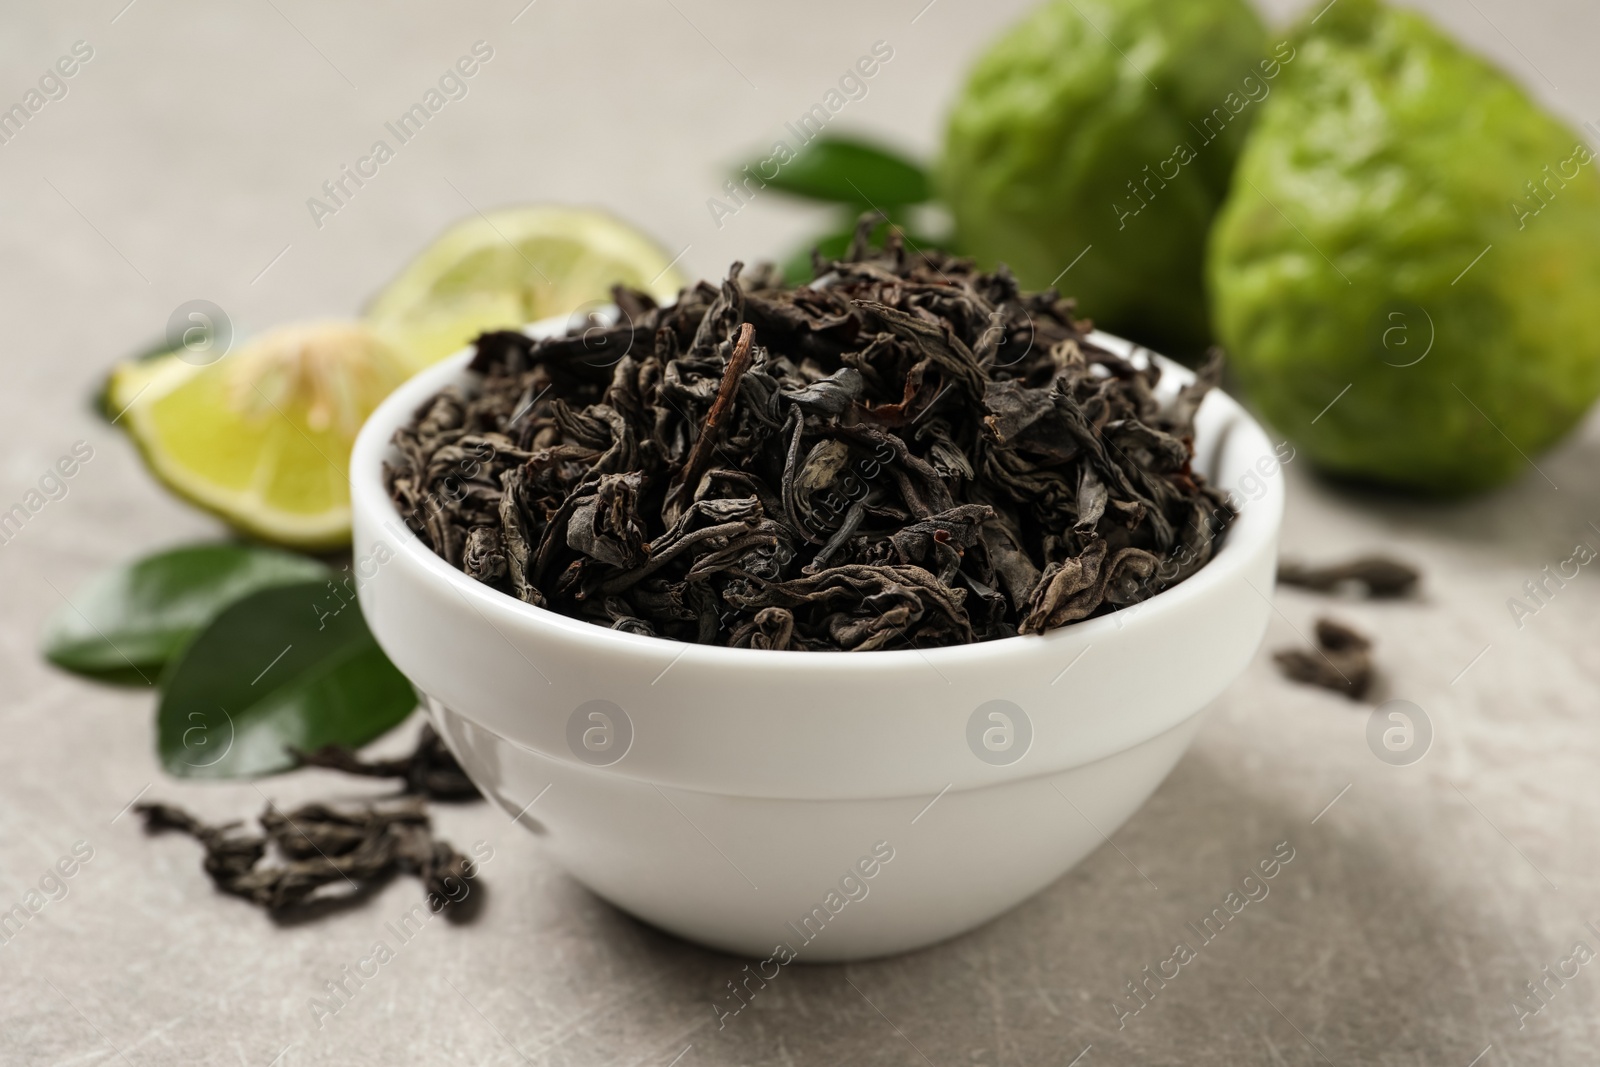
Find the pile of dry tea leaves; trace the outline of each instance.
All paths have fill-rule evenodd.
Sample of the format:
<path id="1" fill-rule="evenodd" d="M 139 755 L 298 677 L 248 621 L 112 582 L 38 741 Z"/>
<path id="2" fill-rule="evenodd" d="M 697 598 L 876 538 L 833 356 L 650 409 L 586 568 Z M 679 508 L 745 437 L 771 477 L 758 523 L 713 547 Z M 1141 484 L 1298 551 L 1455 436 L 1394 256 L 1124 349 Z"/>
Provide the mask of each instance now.
<path id="1" fill-rule="evenodd" d="M 205 848 L 204 869 L 220 890 L 243 898 L 278 914 L 307 906 L 324 886 L 353 889 L 356 895 L 400 872 L 418 876 L 429 894 L 446 902 L 458 899 L 472 872 L 471 861 L 431 834 L 430 821 L 420 798 L 407 797 L 391 803 L 342 806 L 311 802 L 287 813 L 269 803 L 259 818 L 264 835 L 242 830 L 237 822 L 209 826 L 178 807 L 156 802 L 141 803 L 135 808 L 151 830 L 177 830 L 195 837 Z M 263 863 L 270 845 L 283 859 L 277 863 Z M 346 900 L 354 899 L 350 893 L 339 893 Z"/>
<path id="2" fill-rule="evenodd" d="M 270 801 L 258 818 L 263 833 L 248 832 L 238 821 L 211 825 L 181 808 L 157 801 L 134 805 L 149 831 L 178 831 L 194 837 L 205 849 L 202 867 L 219 890 L 239 896 L 279 916 L 318 908 L 356 904 L 372 889 L 401 872 L 418 877 L 435 912 L 464 900 L 476 872 L 473 862 L 433 835 L 426 800 L 469 800 L 481 798 L 431 726 L 423 727 L 413 754 L 401 758 L 367 763 L 345 748 L 332 747 L 301 756 L 302 763 L 369 777 L 395 778 L 403 782 L 401 797 L 358 803 L 311 802 L 286 813 Z"/>
<path id="3" fill-rule="evenodd" d="M 909 251 L 893 233 L 883 251 L 869 248 L 865 218 L 850 252 L 806 287 L 784 288 L 774 270 L 733 268 L 719 289 L 703 282 L 663 309 L 642 294 L 618 289 L 619 320 L 536 342 L 515 331 L 484 334 L 477 343 L 474 385 L 437 394 L 394 437 L 398 455 L 385 472 L 394 504 L 438 555 L 476 579 L 530 603 L 609 628 L 685 641 L 767 649 L 850 650 L 939 646 L 1040 632 L 1146 599 L 1206 564 L 1235 513 L 1192 467 L 1194 413 L 1221 370 L 1219 357 L 1166 403 L 1153 394 L 1161 373 L 1099 348 L 1055 291 L 1024 295 L 1008 272 L 977 273 L 968 261 Z"/>

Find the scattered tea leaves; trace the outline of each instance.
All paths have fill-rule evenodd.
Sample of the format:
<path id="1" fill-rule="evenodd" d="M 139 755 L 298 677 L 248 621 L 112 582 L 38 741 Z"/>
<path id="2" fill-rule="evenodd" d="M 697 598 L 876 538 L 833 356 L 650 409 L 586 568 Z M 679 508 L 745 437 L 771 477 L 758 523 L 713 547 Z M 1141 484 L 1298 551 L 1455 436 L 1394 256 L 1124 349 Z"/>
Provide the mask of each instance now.
<path id="1" fill-rule="evenodd" d="M 134 810 L 144 817 L 147 831 L 176 830 L 196 838 L 205 848 L 203 867 L 217 887 L 278 915 L 315 905 L 349 905 L 397 873 L 413 874 L 422 881 L 436 912 L 465 898 L 467 881 L 475 873 L 470 861 L 431 833 L 431 824 L 421 799 L 407 798 L 389 803 L 341 806 L 313 802 L 286 813 L 270 802 L 259 818 L 263 834 L 243 830 L 238 822 L 209 826 L 179 807 L 156 802 L 139 803 Z M 271 848 L 280 862 L 262 864 Z M 333 893 L 318 893 L 331 885 Z"/>
<path id="2" fill-rule="evenodd" d="M 1283 649 L 1274 653 L 1274 658 L 1282 673 L 1291 680 L 1343 693 L 1353 700 L 1360 700 L 1369 689 L 1375 677 L 1375 670 L 1371 655 L 1372 641 L 1367 637 L 1347 624 L 1325 617 L 1317 620 L 1315 629 L 1317 642 L 1317 649 Z"/>
<path id="3" fill-rule="evenodd" d="M 360 758 L 352 748 L 344 745 L 330 745 L 311 753 L 297 753 L 302 764 L 360 776 L 400 779 L 404 793 L 422 796 L 429 799 L 454 801 L 479 799 L 482 795 L 464 772 L 432 726 L 422 726 L 415 749 L 410 755 L 396 759 L 366 761 Z"/>
<path id="4" fill-rule="evenodd" d="M 1420 572 L 1408 564 L 1380 555 L 1368 555 L 1342 563 L 1314 566 L 1286 560 L 1279 564 L 1278 582 L 1320 592 L 1330 593 L 1353 587 L 1368 599 L 1382 599 L 1406 597 L 1414 593 L 1420 580 Z"/>
<path id="5" fill-rule="evenodd" d="M 1163 371 L 1099 348 L 1056 293 L 1024 294 L 1005 270 L 985 274 L 940 252 L 908 250 L 897 232 L 877 251 L 866 240 L 878 217 L 863 217 L 849 252 L 811 286 L 784 289 L 774 270 L 733 268 L 720 288 L 702 283 L 663 309 L 641 293 L 618 290 L 619 321 L 536 342 L 517 332 L 486 333 L 476 344 L 473 387 L 444 389 L 397 432 L 385 480 L 398 509 L 435 553 L 476 579 L 530 603 L 625 632 L 739 647 L 866 650 L 946 645 L 1039 632 L 1148 599 L 1211 560 L 1235 512 L 1192 466 L 1194 413 L 1220 373 L 1220 357 L 1164 402 L 1155 393 Z"/>
<path id="6" fill-rule="evenodd" d="M 370 741 L 405 719 L 417 703 L 413 689 L 375 643 L 353 598 L 338 611 L 329 611 L 328 582 L 311 581 L 260 590 L 228 606 L 187 648 L 165 678 L 157 715 L 159 752 L 165 769 L 178 777 L 235 777 L 257 775 L 293 768 L 298 761 L 291 750 L 313 751 L 332 744 L 355 746 Z"/>
<path id="7" fill-rule="evenodd" d="M 169 550 L 100 573 L 55 612 L 46 625 L 43 642 L 46 657 L 61 668 L 105 680 L 151 685 L 187 642 L 229 604 L 257 590 L 278 585 L 328 577 L 332 572 L 319 562 L 301 555 L 236 543 L 195 544 Z"/>

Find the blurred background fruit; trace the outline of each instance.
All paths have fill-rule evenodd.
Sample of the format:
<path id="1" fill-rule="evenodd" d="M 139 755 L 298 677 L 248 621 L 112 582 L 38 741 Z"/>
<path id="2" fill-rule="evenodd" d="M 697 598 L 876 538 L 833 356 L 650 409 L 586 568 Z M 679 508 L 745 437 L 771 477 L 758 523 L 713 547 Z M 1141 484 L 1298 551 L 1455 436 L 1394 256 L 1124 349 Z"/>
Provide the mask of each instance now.
<path id="1" fill-rule="evenodd" d="M 618 284 L 644 290 L 661 302 L 673 301 L 684 282 L 668 255 L 650 239 L 606 213 L 589 209 L 552 206 L 523 206 L 473 216 L 450 228 L 423 251 L 373 299 L 365 314 L 371 323 L 393 339 L 420 368 L 461 349 L 480 333 L 587 310 L 610 300 L 611 287 Z"/>
<path id="2" fill-rule="evenodd" d="M 1006 262 L 1027 289 L 1058 284 L 1098 326 L 1177 355 L 1203 350 L 1210 337 L 1201 273 L 1206 236 L 1248 127 L 1283 63 L 1269 54 L 1261 20 L 1243 0 L 1050 0 L 1002 36 L 977 63 L 949 118 L 938 186 L 953 215 L 958 244 L 986 266 Z"/>
<path id="3" fill-rule="evenodd" d="M 1322 468 L 1337 475 L 1432 493 L 1458 493 L 1506 482 L 1574 425 L 1600 392 L 1600 336 L 1593 307 L 1600 288 L 1600 182 L 1593 157 L 1578 135 L 1543 110 L 1499 70 L 1463 50 L 1419 15 L 1366 0 L 1341 0 L 1296 39 L 1298 54 L 1257 119 L 1214 234 L 1208 268 L 1218 332 L 1248 398 Z"/>

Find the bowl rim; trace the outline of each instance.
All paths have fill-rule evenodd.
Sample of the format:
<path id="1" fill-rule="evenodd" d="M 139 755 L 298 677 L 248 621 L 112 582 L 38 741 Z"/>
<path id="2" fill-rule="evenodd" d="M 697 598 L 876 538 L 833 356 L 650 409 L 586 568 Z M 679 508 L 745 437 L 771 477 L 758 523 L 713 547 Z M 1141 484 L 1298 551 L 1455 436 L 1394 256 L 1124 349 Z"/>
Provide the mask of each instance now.
<path id="1" fill-rule="evenodd" d="M 1195 573 L 1140 603 L 1040 633 L 929 648 L 885 649 L 862 652 L 839 650 L 769 650 L 710 645 L 618 631 L 531 604 L 475 580 L 440 557 L 407 526 L 384 487 L 383 462 L 393 453 L 392 434 L 412 418 L 417 409 L 446 386 L 464 381 L 476 345 L 470 345 L 415 374 L 382 400 L 360 429 L 350 459 L 352 515 L 371 518 L 373 527 L 395 534 L 400 544 L 390 546 L 464 599 L 479 612 L 589 646 L 593 652 L 623 655 L 676 653 L 671 662 L 716 669 L 809 666 L 847 672 L 899 671 L 913 664 L 959 668 L 1002 651 L 1022 651 L 1024 641 L 1043 655 L 1058 654 L 1066 647 L 1091 643 L 1155 613 L 1178 609 L 1244 577 L 1252 562 L 1276 540 L 1284 508 L 1284 477 L 1264 476 L 1265 493 L 1241 504 L 1229 487 L 1220 485 L 1218 466 L 1224 447 L 1242 430 L 1272 445 L 1264 429 L 1236 399 L 1216 387 L 1203 400 L 1197 419 L 1209 408 L 1223 408 L 1205 477 L 1224 490 L 1238 513 L 1220 550 Z M 1194 380 L 1193 371 L 1143 346 L 1096 329 L 1087 336 L 1091 342 L 1125 358 L 1156 363 L 1163 370 L 1158 394 Z M 560 316 L 525 325 L 520 331 L 535 340 L 564 333 L 571 317 Z"/>

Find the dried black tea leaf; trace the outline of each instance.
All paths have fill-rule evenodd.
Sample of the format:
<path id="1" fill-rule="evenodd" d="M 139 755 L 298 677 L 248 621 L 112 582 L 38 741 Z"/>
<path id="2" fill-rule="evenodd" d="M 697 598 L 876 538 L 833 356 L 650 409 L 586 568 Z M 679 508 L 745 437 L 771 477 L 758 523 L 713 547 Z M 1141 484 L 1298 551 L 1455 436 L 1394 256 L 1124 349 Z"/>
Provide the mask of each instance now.
<path id="1" fill-rule="evenodd" d="M 469 861 L 446 842 L 434 838 L 422 800 L 408 797 L 391 803 L 342 806 L 311 802 L 287 813 L 270 804 L 259 817 L 263 833 L 250 833 L 237 822 L 209 826 L 180 808 L 152 801 L 135 805 L 149 831 L 176 830 L 196 838 L 205 848 L 203 867 L 219 890 L 241 897 L 273 913 L 290 913 L 314 904 L 351 903 L 399 872 L 418 876 L 438 911 L 465 898 L 467 881 L 475 873 Z M 271 850 L 278 861 L 263 863 Z M 329 886 L 336 888 L 332 893 L 319 892 Z"/>
<path id="2" fill-rule="evenodd" d="M 1359 700 L 1367 693 L 1375 677 L 1375 669 L 1371 655 L 1372 642 L 1369 638 L 1346 624 L 1325 617 L 1317 620 L 1315 629 L 1317 644 L 1315 649 L 1283 649 L 1274 653 L 1274 659 L 1282 673 L 1289 679 L 1343 693 L 1353 700 Z"/>
<path id="3" fill-rule="evenodd" d="M 785 289 L 772 269 L 734 266 L 719 287 L 700 282 L 669 308 L 619 288 L 619 320 L 539 342 L 509 330 L 478 338 L 470 385 L 442 390 L 396 433 L 385 484 L 411 529 L 447 562 L 508 595 L 600 626 L 676 640 L 767 649 L 862 650 L 949 645 L 1044 631 L 1143 601 L 1202 567 L 1215 553 L 1236 513 L 1192 466 L 1195 409 L 1221 373 L 1218 355 L 1173 399 L 1156 398 L 1162 369 L 1103 350 L 1056 292 L 1024 293 L 1004 267 L 990 274 L 940 252 L 910 252 L 896 233 L 877 251 L 865 239 L 879 217 L 865 216 L 845 259 L 825 264 L 811 285 Z"/>
<path id="4" fill-rule="evenodd" d="M 1356 587 L 1364 597 L 1371 599 L 1399 598 L 1412 595 L 1420 580 L 1420 572 L 1408 564 L 1380 555 L 1368 555 L 1342 563 L 1317 566 L 1286 560 L 1279 564 L 1278 579 L 1281 583 L 1320 592 L 1334 592 L 1347 587 Z"/>
<path id="5" fill-rule="evenodd" d="M 366 761 L 346 746 L 327 746 L 315 752 L 297 754 L 302 764 L 361 776 L 400 779 L 404 793 L 436 800 L 471 800 L 480 798 L 481 794 L 456 761 L 431 724 L 425 724 L 420 731 L 415 749 L 410 755 L 395 759 Z"/>

